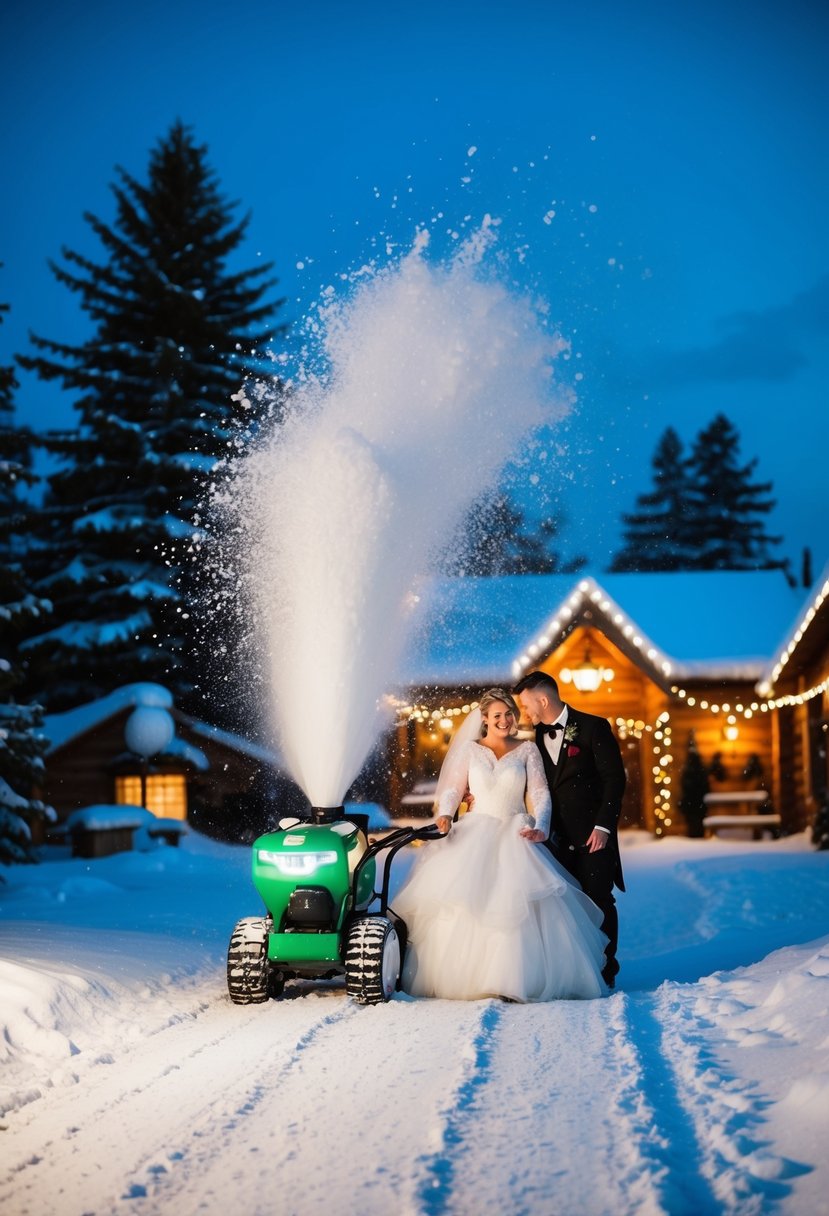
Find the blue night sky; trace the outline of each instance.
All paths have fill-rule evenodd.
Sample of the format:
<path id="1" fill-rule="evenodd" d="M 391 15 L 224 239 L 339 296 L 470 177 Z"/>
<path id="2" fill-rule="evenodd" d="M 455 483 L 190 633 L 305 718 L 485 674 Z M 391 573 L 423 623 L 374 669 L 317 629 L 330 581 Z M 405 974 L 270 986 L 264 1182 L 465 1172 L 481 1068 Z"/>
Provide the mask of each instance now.
<path id="1" fill-rule="evenodd" d="M 85 210 L 110 221 L 115 164 L 142 180 L 151 148 L 178 117 L 206 144 L 224 191 L 253 215 L 239 266 L 273 260 L 289 321 L 299 321 L 324 287 L 385 248 L 385 237 L 407 247 L 418 224 L 430 227 L 437 255 L 452 247 L 451 231 L 476 226 L 487 211 L 498 218 L 505 275 L 544 297 L 577 356 L 566 367 L 580 398 L 570 421 L 556 430 L 558 461 L 551 495 L 566 510 L 565 550 L 586 553 L 599 570 L 618 544 L 618 517 L 650 483 L 650 457 L 664 426 L 673 425 L 687 443 L 722 410 L 741 432 L 743 458 L 759 457 L 757 477 L 773 481 L 778 507 L 770 523 L 795 561 L 808 543 L 819 569 L 829 554 L 825 538 L 829 300 L 829 179 L 825 130 L 829 104 L 829 7 L 801 0 L 755 3 L 536 3 L 526 0 L 420 4 L 243 2 L 147 0 L 140 5 L 7 0 L 0 25 L 5 186 L 0 197 L 0 296 L 12 309 L 0 332 L 0 363 L 28 348 L 28 331 L 71 343 L 88 332 L 76 297 L 54 281 L 46 263 L 66 245 L 98 260 L 102 251 L 81 216 Z M 71 398 L 21 373 L 19 415 L 39 427 L 72 425 Z"/>

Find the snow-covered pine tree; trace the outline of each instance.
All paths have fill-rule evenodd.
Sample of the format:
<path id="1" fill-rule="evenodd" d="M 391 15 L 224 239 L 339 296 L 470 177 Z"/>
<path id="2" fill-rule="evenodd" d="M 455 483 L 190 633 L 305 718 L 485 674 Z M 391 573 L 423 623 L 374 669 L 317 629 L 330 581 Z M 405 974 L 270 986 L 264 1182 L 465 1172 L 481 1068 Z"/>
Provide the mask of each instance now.
<path id="1" fill-rule="evenodd" d="M 691 483 L 687 541 L 694 556 L 691 568 L 706 570 L 733 570 L 788 569 L 788 560 L 774 557 L 771 549 L 781 543 L 781 538 L 768 535 L 764 521 L 776 504 L 770 496 L 772 482 L 754 482 L 752 478 L 758 462 L 756 458 L 745 465 L 740 463 L 740 439 L 737 431 L 722 412 L 696 438 L 688 463 L 688 475 Z"/>
<path id="2" fill-rule="evenodd" d="M 636 497 L 636 511 L 623 515 L 623 547 L 613 558 L 610 569 L 615 572 L 670 571 L 688 569 L 692 558 L 685 540 L 691 512 L 687 464 L 681 439 L 671 426 L 662 435 L 652 458 L 653 489 Z"/>
<path id="3" fill-rule="evenodd" d="M 39 587 L 54 603 L 55 625 L 28 643 L 32 676 L 29 687 L 54 711 L 100 695 L 129 680 L 159 680 L 169 685 L 181 703 L 196 705 L 211 642 L 200 636 L 202 613 L 196 610 L 192 571 L 186 557 L 211 469 L 250 423 L 250 405 L 240 387 L 265 366 L 267 344 L 283 329 L 267 326 L 283 302 L 263 299 L 275 283 L 269 262 L 250 270 L 231 269 L 228 261 L 244 241 L 248 220 L 234 221 L 235 203 L 227 202 L 207 161 L 207 148 L 196 144 L 189 129 L 178 121 L 151 153 L 146 185 L 117 168 L 116 218 L 112 226 L 89 214 L 85 217 L 102 243 L 107 258 L 99 264 L 71 250 L 63 250 L 64 265 L 52 265 L 57 278 L 78 296 L 95 329 L 82 345 L 70 346 L 34 335 L 38 355 L 20 358 L 21 365 L 75 393 L 80 428 L 48 436 L 45 445 L 62 459 L 61 468 L 50 478 L 39 527 L 48 557 L 38 567 Z"/>
<path id="4" fill-rule="evenodd" d="M 22 679 L 16 653 L 21 636 L 49 612 L 50 606 L 28 590 L 23 566 L 27 548 L 25 537 L 27 508 L 19 493 L 22 487 L 35 483 L 30 466 L 31 434 L 14 424 L 14 394 L 17 384 L 13 367 L 0 365 L 0 862 L 6 864 L 33 860 L 32 835 L 36 822 L 54 817 L 52 811 L 31 794 L 42 783 L 47 742 L 41 733 L 42 713 L 38 705 L 18 704 L 13 695 Z M 9 306 L 0 304 L 0 323 Z"/>

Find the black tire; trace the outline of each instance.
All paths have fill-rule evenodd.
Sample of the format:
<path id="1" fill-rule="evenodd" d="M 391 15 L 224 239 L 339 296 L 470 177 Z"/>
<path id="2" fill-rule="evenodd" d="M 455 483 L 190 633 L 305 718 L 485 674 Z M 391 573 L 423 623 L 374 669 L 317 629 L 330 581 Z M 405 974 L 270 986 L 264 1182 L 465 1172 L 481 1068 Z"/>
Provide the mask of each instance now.
<path id="1" fill-rule="evenodd" d="M 268 917 L 247 917 L 238 922 L 231 936 L 227 959 L 227 974 L 228 992 L 233 1003 L 243 1005 L 267 1002 L 272 982 L 268 960 L 268 935 L 273 924 Z"/>
<path id="2" fill-rule="evenodd" d="M 394 993 L 400 976 L 401 958 L 399 939 L 393 924 L 384 917 L 375 916 L 362 918 L 354 922 L 349 931 L 345 951 L 346 991 L 357 1003 L 367 1005 L 387 1002 Z"/>

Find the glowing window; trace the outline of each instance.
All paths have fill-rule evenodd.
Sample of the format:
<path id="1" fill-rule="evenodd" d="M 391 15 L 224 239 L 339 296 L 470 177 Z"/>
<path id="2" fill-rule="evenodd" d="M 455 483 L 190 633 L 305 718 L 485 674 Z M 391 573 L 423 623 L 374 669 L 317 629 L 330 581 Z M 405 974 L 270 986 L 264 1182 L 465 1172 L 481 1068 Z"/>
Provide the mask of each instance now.
<path id="1" fill-rule="evenodd" d="M 184 774 L 148 774 L 147 779 L 147 809 L 158 817 L 185 820 L 187 813 L 187 795 L 186 778 Z M 141 779 L 139 775 L 129 774 L 115 777 L 115 800 L 117 804 L 141 805 Z"/>

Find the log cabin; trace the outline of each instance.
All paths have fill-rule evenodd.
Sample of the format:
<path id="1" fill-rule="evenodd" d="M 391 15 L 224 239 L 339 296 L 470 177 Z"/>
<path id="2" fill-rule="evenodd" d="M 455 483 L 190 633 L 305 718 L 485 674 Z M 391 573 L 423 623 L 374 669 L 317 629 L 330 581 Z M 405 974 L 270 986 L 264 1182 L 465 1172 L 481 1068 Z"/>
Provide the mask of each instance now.
<path id="1" fill-rule="evenodd" d="M 97 805 L 143 805 L 161 819 L 186 820 L 208 835 L 230 840 L 251 840 L 272 823 L 279 813 L 290 813 L 308 803 L 282 770 L 278 757 L 271 751 L 240 736 L 195 719 L 177 709 L 169 690 L 157 684 L 138 683 L 122 686 L 106 697 L 45 718 L 43 732 L 49 740 L 44 784 L 40 796 L 57 811 L 59 826 L 77 809 Z M 144 760 L 128 748 L 126 733 L 131 714 L 142 708 L 162 709 L 169 714 L 174 725 L 173 739 L 160 753 Z"/>
<path id="2" fill-rule="evenodd" d="M 690 824 L 678 807 L 682 770 L 694 745 L 706 766 L 711 802 L 746 814 L 759 808 L 779 815 L 783 832 L 800 831 L 811 822 L 827 778 L 825 754 L 829 628 L 825 575 L 807 595 L 789 584 L 780 571 L 730 572 L 509 576 L 500 578 L 432 581 L 420 593 L 418 639 L 405 667 L 397 733 L 390 745 L 390 804 L 394 813 L 420 806 L 430 811 L 429 789 L 457 726 L 487 686 L 510 687 L 529 670 L 546 670 L 558 680 L 563 699 L 578 709 L 608 717 L 619 739 L 628 777 L 621 826 L 639 828 L 658 836 L 687 833 Z"/>

